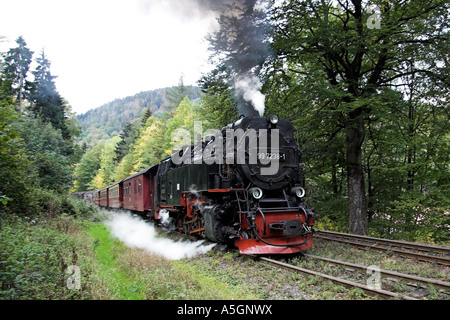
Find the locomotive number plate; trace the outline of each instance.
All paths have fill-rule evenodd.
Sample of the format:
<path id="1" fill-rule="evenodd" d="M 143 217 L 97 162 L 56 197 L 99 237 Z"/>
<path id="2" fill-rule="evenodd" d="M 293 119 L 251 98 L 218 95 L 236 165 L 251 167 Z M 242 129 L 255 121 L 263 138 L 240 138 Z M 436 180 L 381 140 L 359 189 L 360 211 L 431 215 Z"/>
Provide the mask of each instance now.
<path id="1" fill-rule="evenodd" d="M 285 161 L 286 159 L 286 155 L 285 153 L 271 152 L 273 153 L 268 152 L 266 153 L 258 153 L 258 159 L 261 160 L 278 160 Z"/>

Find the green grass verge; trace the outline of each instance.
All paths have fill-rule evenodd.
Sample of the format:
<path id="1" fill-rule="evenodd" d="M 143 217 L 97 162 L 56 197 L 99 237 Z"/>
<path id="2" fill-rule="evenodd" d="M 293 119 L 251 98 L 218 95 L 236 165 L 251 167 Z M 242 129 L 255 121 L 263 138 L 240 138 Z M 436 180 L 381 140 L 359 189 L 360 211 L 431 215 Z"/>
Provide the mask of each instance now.
<path id="1" fill-rule="evenodd" d="M 41 216 L 32 218 L 20 217 L 4 217 L 0 226 L 0 300 L 11 299 L 23 299 L 34 300 L 53 299 L 62 300 L 66 299 L 139 300 L 171 300 L 180 299 L 191 300 L 214 299 L 226 300 L 233 299 L 251 299 L 256 297 L 244 289 L 224 282 L 212 274 L 203 272 L 201 267 L 192 266 L 192 260 L 187 259 L 176 261 L 171 261 L 137 248 L 130 248 L 111 236 L 108 228 L 102 222 L 92 222 L 80 217 L 61 215 L 49 217 Z M 69 272 L 72 266 L 79 267 L 80 288 L 69 288 L 67 284 L 73 274 Z"/>
<path id="2" fill-rule="evenodd" d="M 90 225 L 87 232 L 92 236 L 98 262 L 101 266 L 99 276 L 115 294 L 113 298 L 120 299 L 192 299 L 196 300 L 207 299 L 253 299 L 257 297 L 236 286 L 231 287 L 215 278 L 190 265 L 190 260 L 186 259 L 175 261 L 170 261 L 164 258 L 146 252 L 140 249 L 127 247 L 118 240 L 111 237 L 107 228 L 101 224 L 96 223 Z"/>
<path id="3" fill-rule="evenodd" d="M 141 300 L 146 298 L 145 293 L 146 290 L 144 284 L 137 282 L 136 275 L 127 272 L 119 267 L 117 263 L 117 259 L 119 255 L 124 254 L 127 249 L 121 242 L 116 239 L 111 238 L 107 229 L 103 224 L 95 223 L 89 224 L 88 232 L 93 239 L 93 245 L 100 268 L 98 268 L 98 276 L 101 281 L 107 282 L 108 291 L 112 292 L 113 298 L 123 300 Z"/>

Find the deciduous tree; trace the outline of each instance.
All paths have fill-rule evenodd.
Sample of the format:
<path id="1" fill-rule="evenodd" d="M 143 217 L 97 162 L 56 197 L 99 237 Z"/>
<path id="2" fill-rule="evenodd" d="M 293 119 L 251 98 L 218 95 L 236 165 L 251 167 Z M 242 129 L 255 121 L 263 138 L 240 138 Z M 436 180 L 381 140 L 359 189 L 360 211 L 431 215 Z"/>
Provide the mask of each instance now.
<path id="1" fill-rule="evenodd" d="M 303 129 L 312 132 L 313 139 L 324 138 L 331 144 L 342 133 L 345 137 L 345 158 L 347 178 L 349 225 L 350 232 L 360 234 L 367 233 L 368 220 L 363 149 L 367 137 L 368 123 L 395 106 L 407 106 L 402 95 L 406 79 L 413 79 L 416 84 L 422 83 L 421 91 L 428 93 L 420 99 L 429 99 L 434 104 L 442 102 L 442 95 L 449 87 L 448 73 L 449 69 L 448 61 L 449 31 L 448 21 L 449 3 L 444 1 L 375 1 L 349 0 L 341 1 L 305 0 L 301 1 L 286 1 L 274 10 L 274 22 L 277 26 L 273 44 L 277 54 L 269 69 L 269 80 L 266 88 L 272 85 L 271 92 L 282 91 L 274 95 L 291 102 L 289 114 L 294 110 L 298 117 L 306 117 Z M 370 5 L 375 5 L 377 9 L 371 9 Z"/>

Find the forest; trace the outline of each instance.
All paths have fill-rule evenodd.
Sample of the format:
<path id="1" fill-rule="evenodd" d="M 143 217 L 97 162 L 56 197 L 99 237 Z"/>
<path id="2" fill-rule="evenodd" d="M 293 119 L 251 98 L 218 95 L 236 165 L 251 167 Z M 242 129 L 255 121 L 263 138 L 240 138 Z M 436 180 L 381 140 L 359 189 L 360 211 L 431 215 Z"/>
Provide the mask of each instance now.
<path id="1" fill-rule="evenodd" d="M 77 115 L 77 120 L 81 126 L 82 132 L 77 141 L 82 144 L 86 143 L 87 146 L 92 147 L 98 144 L 103 140 L 108 140 L 120 133 L 125 124 L 138 118 L 148 109 L 152 114 L 162 116 L 167 110 L 164 108 L 171 104 L 166 97 L 166 93 L 172 88 L 161 88 L 159 89 L 141 92 L 131 96 L 109 102 L 97 108 L 90 110 L 83 114 Z M 198 99 L 200 94 L 200 87 L 188 86 L 188 97 L 192 100 Z"/>
<path id="2" fill-rule="evenodd" d="M 249 104 L 234 86 L 238 75 L 250 75 L 257 78 L 265 98 L 265 114 L 276 113 L 294 122 L 301 145 L 310 205 L 315 208 L 319 226 L 326 229 L 436 243 L 450 241 L 450 129 L 449 98 L 449 2 L 436 0 L 430 1 L 371 1 L 377 8 L 371 11 L 367 1 L 340 1 L 267 1 L 267 7 L 255 6 L 256 0 L 232 7 L 218 17 L 220 29 L 208 36 L 215 68 L 198 81 L 200 89 L 182 84 L 166 89 L 153 100 L 137 95 L 126 104 L 130 111 L 121 121 L 112 111 L 93 116 L 98 110 L 76 117 L 71 111 L 69 103 L 57 92 L 50 62 L 43 51 L 36 57 L 21 37 L 17 39 L 17 46 L 2 54 L 0 69 L 0 164 L 0 215 L 30 215 L 47 210 L 49 202 L 64 207 L 68 192 L 99 189 L 158 162 L 172 151 L 171 133 L 178 128 L 193 130 L 194 120 L 202 121 L 203 129 L 220 128 L 236 119 Z M 37 67 L 30 71 L 30 63 L 34 57 Z M 117 105 L 117 101 L 110 103 L 111 110 Z"/>

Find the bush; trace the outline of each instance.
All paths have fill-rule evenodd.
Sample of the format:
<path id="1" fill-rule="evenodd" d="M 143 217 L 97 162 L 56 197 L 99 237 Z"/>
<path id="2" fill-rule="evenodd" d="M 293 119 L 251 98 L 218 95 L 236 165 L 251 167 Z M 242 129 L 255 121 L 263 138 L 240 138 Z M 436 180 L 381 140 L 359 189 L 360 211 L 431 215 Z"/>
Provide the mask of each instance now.
<path id="1" fill-rule="evenodd" d="M 22 218 L 15 216 L 9 216 L 3 220 L 0 236 L 0 299 L 80 299 L 89 298 L 89 290 L 70 290 L 67 285 L 67 281 L 70 275 L 67 268 L 71 265 L 82 265 L 84 270 L 81 285 L 86 286 L 89 282 L 89 264 L 79 258 L 87 255 L 82 252 L 85 248 L 80 243 L 76 236 L 78 229 L 73 219 L 68 219 L 66 215 L 51 219 L 42 217 Z"/>
<path id="2" fill-rule="evenodd" d="M 372 223 L 380 232 L 387 234 L 394 238 L 413 241 L 445 243 L 450 241 L 449 231 L 450 229 L 450 212 L 448 195 L 448 188 L 430 188 L 427 192 L 420 193 L 416 191 L 412 190 L 401 195 L 398 200 L 392 202 L 391 208 L 386 207 L 386 209 L 383 213 L 379 212 L 374 215 Z"/>

